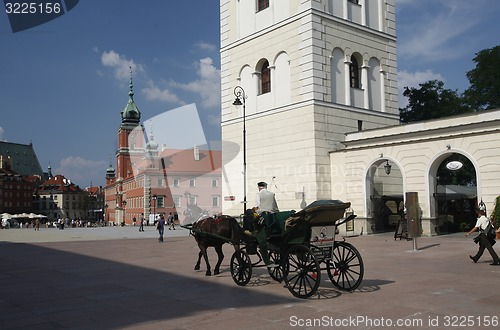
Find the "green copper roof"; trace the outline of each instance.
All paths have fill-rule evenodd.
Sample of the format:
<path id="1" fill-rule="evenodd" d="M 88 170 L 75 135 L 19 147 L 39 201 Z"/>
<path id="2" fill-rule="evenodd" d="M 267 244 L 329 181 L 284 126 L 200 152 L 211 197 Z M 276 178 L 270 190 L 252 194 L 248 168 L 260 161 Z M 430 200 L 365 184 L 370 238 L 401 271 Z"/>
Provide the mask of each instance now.
<path id="1" fill-rule="evenodd" d="M 26 176 L 39 175 L 42 179 L 44 176 L 43 171 L 38 160 L 32 144 L 31 143 L 27 145 L 0 141 L 0 153 L 4 162 L 9 162 L 13 171 Z"/>
<path id="2" fill-rule="evenodd" d="M 134 101 L 133 96 L 134 96 L 132 78 L 132 71 L 130 71 L 129 95 L 129 99 L 127 104 L 123 111 L 121 112 L 122 120 L 122 127 L 125 125 L 137 125 L 141 122 L 140 121 L 141 114 Z"/>

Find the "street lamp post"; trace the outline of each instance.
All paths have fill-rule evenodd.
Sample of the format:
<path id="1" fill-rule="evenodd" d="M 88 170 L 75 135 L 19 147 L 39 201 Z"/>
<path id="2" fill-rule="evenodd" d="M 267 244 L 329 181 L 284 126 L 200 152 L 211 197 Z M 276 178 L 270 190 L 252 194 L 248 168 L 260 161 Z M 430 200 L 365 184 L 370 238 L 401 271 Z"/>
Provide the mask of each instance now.
<path id="1" fill-rule="evenodd" d="M 124 226 L 125 226 L 126 222 L 126 208 L 127 202 L 126 200 L 122 202 L 123 217 L 123 221 L 121 225 Z"/>
<path id="2" fill-rule="evenodd" d="M 246 185 L 247 181 L 246 174 L 246 109 L 245 105 L 246 95 L 244 90 L 241 86 L 237 86 L 234 90 L 234 95 L 237 97 L 233 103 L 234 106 L 243 106 L 243 191 L 244 197 L 243 201 L 244 207 L 243 214 L 247 213 L 246 212 L 247 206 Z"/>
<path id="3" fill-rule="evenodd" d="M 157 197 L 158 197 L 155 193 L 152 197 L 153 202 L 154 200 L 153 209 L 154 207 L 153 214 L 153 221 L 157 220 L 156 219 L 156 209 Z M 149 219 L 148 222 L 149 224 Z"/>
<path id="4" fill-rule="evenodd" d="M 109 206 L 107 205 L 109 204 L 105 204 L 104 209 L 105 207 L 105 216 L 104 214 L 105 218 L 104 221 L 105 221 L 104 225 L 107 226 L 109 225 L 109 215 L 108 210 L 107 210 Z"/>

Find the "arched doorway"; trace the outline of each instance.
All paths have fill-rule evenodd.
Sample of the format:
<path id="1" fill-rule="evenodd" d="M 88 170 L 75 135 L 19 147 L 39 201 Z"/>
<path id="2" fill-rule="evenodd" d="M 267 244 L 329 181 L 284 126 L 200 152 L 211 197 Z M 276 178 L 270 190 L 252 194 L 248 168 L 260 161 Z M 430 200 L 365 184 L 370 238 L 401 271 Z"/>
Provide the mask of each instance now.
<path id="1" fill-rule="evenodd" d="M 384 158 L 373 163 L 367 173 L 366 180 L 367 196 L 369 197 L 367 201 L 368 219 L 371 233 L 394 231 L 398 222 L 401 217 L 404 204 L 403 179 L 402 173 L 398 164 L 392 160 Z"/>
<path id="2" fill-rule="evenodd" d="M 476 215 L 475 211 L 477 204 L 477 186 L 476 169 L 470 159 L 463 154 L 450 152 L 437 158 L 431 171 L 434 178 L 434 184 L 433 205 L 435 209 L 436 223 L 435 230 L 437 234 L 445 234 L 463 231 L 467 230 L 474 226 L 476 219 Z"/>

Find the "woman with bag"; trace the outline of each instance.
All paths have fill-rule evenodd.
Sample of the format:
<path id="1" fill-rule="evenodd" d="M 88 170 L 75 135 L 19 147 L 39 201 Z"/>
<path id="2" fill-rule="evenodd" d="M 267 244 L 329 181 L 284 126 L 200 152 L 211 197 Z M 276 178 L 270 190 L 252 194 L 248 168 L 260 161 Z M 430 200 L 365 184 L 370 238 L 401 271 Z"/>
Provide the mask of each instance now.
<path id="1" fill-rule="evenodd" d="M 487 235 L 489 231 L 493 228 L 490 220 L 486 217 L 484 208 L 480 207 L 477 211 L 479 217 L 477 220 L 475 227 L 470 230 L 466 235 L 466 237 L 479 229 L 480 233 L 474 240 L 476 244 L 479 243 L 479 249 L 475 256 L 469 256 L 475 263 L 479 260 L 483 253 L 486 248 L 492 257 L 494 261 L 489 265 L 500 265 L 500 259 L 493 248 L 490 240 Z"/>

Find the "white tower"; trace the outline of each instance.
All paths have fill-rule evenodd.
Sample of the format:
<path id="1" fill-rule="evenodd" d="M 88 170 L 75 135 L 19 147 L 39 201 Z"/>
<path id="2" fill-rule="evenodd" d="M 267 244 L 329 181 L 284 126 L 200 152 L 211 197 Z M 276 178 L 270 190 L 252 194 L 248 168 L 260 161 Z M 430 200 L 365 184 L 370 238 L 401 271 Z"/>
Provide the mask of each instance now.
<path id="1" fill-rule="evenodd" d="M 276 195 L 281 210 L 300 209 L 301 205 L 320 199 L 335 199 L 336 193 L 332 177 L 345 175 L 345 169 L 331 167 L 328 152 L 342 147 L 345 133 L 398 124 L 395 12 L 394 0 L 220 0 L 221 37 L 221 64 L 223 167 L 223 213 L 237 215 L 243 211 L 242 201 L 247 198 L 249 207 L 253 206 L 257 182 L 265 180 Z M 234 106 L 234 88 L 241 86 L 245 94 L 245 111 Z"/>

